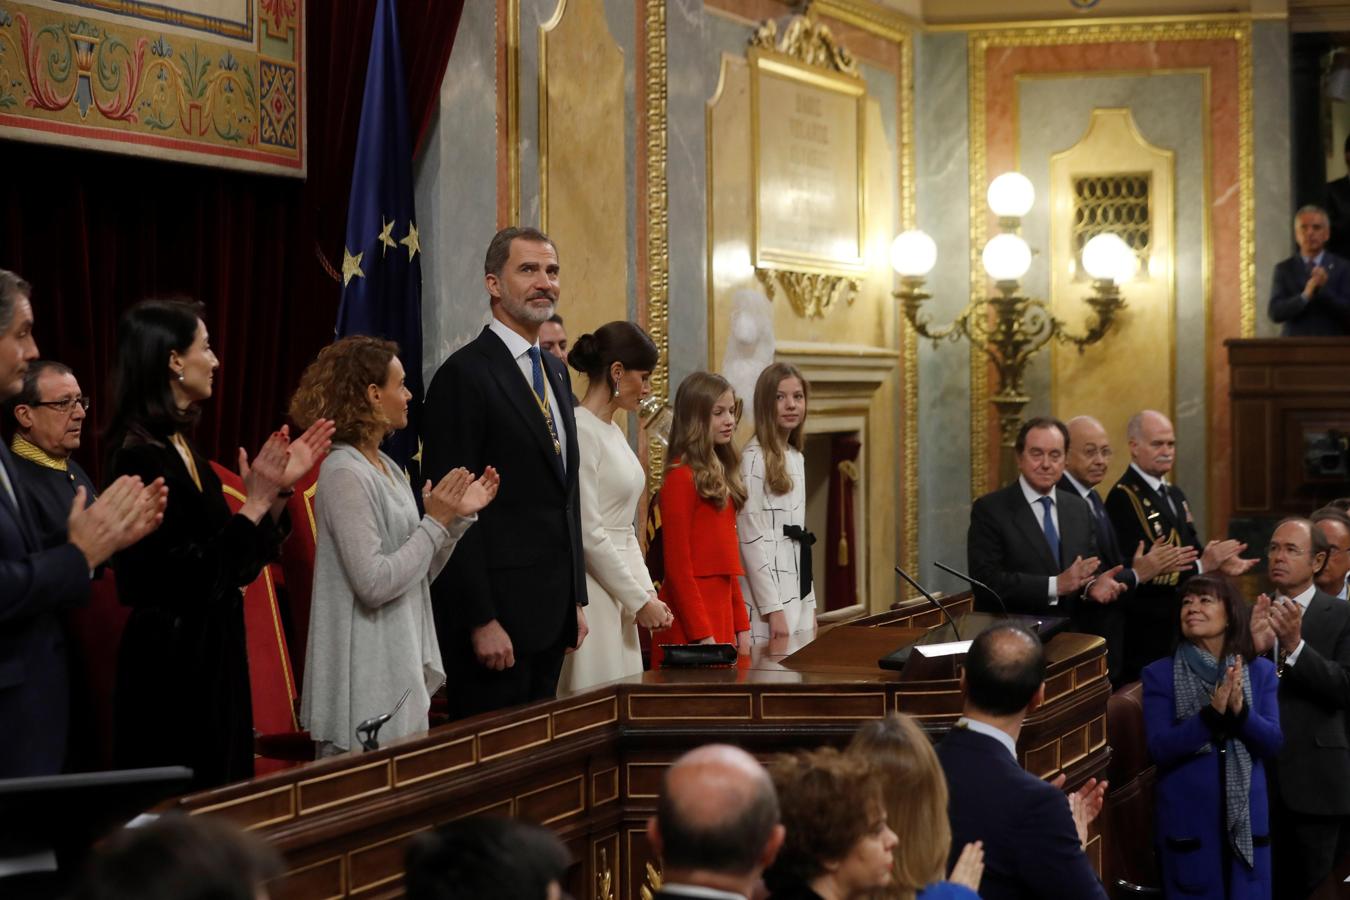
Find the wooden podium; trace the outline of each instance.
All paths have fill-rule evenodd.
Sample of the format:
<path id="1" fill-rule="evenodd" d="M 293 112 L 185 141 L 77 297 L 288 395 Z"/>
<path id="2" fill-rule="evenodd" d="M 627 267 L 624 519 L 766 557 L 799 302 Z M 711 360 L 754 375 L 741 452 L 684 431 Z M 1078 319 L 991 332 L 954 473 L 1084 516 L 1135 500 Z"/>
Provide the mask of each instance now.
<path id="1" fill-rule="evenodd" d="M 821 744 L 844 744 L 861 723 L 897 709 L 913 715 L 935 740 L 961 715 L 957 678 L 911 679 L 876 668 L 877 648 L 893 650 L 937 623 L 925 600 L 889 612 L 821 630 L 846 636 L 816 643 L 836 648 L 791 669 L 781 661 L 806 643 L 789 641 L 757 651 L 734 668 L 656 671 L 566 697 L 457 722 L 370 752 L 328 759 L 174 801 L 186 812 L 224 816 L 262 835 L 283 853 L 288 871 L 270 887 L 273 898 L 400 897 L 404 846 L 414 833 L 474 813 L 495 813 L 537 821 L 557 831 L 575 857 L 566 888 L 577 898 L 597 898 L 603 879 L 612 881 L 615 900 L 637 900 L 655 861 L 645 838 L 646 820 L 654 813 L 663 771 L 676 756 L 701 743 L 725 740 L 762 757 Z M 1101 638 L 1061 633 L 1048 642 L 1047 702 L 1026 720 L 1018 745 L 1019 761 L 1044 779 L 1064 773 L 1071 789 L 1090 777 L 1103 777 L 1110 754 L 1106 742 L 1106 701 L 1110 692 Z M 954 612 L 970 609 L 969 594 L 952 602 Z M 1100 861 L 1100 838 L 1088 848 L 1095 865 Z"/>
<path id="2" fill-rule="evenodd" d="M 1350 391 L 1350 338 L 1278 338 L 1226 340 L 1231 375 L 1230 394 L 1232 409 L 1232 506 L 1234 519 L 1267 526 L 1258 546 L 1263 546 L 1275 521 L 1287 515 L 1306 515 L 1331 500 L 1350 494 Z"/>

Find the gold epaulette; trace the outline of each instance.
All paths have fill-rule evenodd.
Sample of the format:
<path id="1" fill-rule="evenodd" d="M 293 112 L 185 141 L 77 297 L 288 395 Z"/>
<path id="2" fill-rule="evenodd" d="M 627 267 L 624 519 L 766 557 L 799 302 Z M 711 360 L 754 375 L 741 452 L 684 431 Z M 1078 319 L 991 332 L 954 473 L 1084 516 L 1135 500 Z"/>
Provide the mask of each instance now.
<path id="1" fill-rule="evenodd" d="M 1152 527 L 1149 510 L 1153 507 L 1151 501 L 1138 495 L 1135 486 L 1119 481 L 1113 488 L 1122 490 L 1129 500 L 1143 532 L 1146 536 L 1145 545 L 1151 544 L 1155 539 L 1162 538 L 1178 546 L 1182 545 L 1180 535 L 1175 528 L 1170 528 L 1170 533 L 1163 535 Z M 1179 583 L 1180 573 L 1175 572 L 1155 577 L 1148 583 L 1166 586 L 1175 586 Z M 1161 511 L 1153 511 L 1152 516 L 1161 516 Z"/>

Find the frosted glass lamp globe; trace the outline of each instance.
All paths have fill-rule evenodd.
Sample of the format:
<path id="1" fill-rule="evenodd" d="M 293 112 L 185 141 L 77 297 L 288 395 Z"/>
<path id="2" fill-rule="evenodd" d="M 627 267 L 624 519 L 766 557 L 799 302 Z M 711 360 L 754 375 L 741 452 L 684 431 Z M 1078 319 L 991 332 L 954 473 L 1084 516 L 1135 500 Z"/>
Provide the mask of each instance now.
<path id="1" fill-rule="evenodd" d="M 903 277 L 923 278 L 928 275 L 935 266 L 938 248 L 932 238 L 921 230 L 910 230 L 902 233 L 895 238 L 891 246 L 890 253 L 891 264 L 895 271 Z"/>
<path id="2" fill-rule="evenodd" d="M 1007 172 L 998 176 L 990 183 L 987 193 L 987 200 L 990 208 L 999 218 L 1022 218 L 1029 212 L 1034 202 L 1035 194 L 1033 185 L 1027 177 L 1017 172 Z"/>
<path id="3" fill-rule="evenodd" d="M 1082 251 L 1082 263 L 1089 275 L 1096 280 L 1109 280 L 1119 285 L 1132 279 L 1137 272 L 1139 264 L 1137 254 L 1120 236 L 1110 233 L 1104 233 L 1095 236 L 1087 242 Z"/>
<path id="4" fill-rule="evenodd" d="M 1020 236 L 1010 233 L 995 235 L 985 246 L 982 253 L 983 265 L 989 276 L 996 282 L 1014 282 L 1020 280 L 1030 267 L 1031 259 L 1031 249 Z"/>

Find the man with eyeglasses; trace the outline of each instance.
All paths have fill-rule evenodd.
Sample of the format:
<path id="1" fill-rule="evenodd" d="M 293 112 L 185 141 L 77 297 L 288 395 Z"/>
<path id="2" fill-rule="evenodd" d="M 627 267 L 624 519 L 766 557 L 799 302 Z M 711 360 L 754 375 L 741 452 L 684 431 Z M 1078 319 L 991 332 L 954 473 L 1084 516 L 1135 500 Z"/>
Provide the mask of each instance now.
<path id="1" fill-rule="evenodd" d="M 1145 553 L 1145 542 L 1141 539 L 1128 557 L 1122 551 L 1117 536 L 1097 487 L 1104 479 L 1114 453 L 1106 430 L 1098 420 L 1082 414 L 1066 422 L 1070 437 L 1064 472 L 1059 488 L 1082 497 L 1088 504 L 1096 531 L 1098 552 L 1103 566 L 1108 569 L 1124 565 L 1114 578 L 1126 587 L 1127 593 L 1161 575 L 1173 573 L 1191 565 L 1199 554 L 1193 548 L 1155 539 Z M 1085 605 L 1080 611 L 1078 626 L 1090 633 L 1101 636 L 1107 643 L 1108 675 L 1113 685 L 1119 686 L 1123 677 L 1124 651 L 1124 606 L 1118 603 Z"/>
<path id="2" fill-rule="evenodd" d="M 1267 548 L 1269 575 L 1276 597 L 1261 594 L 1252 611 L 1251 630 L 1256 653 L 1273 653 L 1280 678 L 1279 705 L 1283 744 L 1271 777 L 1274 896 L 1282 898 L 1304 898 L 1324 880 L 1350 847 L 1350 744 L 1347 738 L 1347 712 L 1350 708 L 1350 606 L 1315 587 L 1314 574 L 1325 564 L 1329 549 L 1324 535 L 1308 518 L 1288 518 L 1278 524 Z"/>
<path id="3" fill-rule="evenodd" d="M 66 542 L 69 511 L 79 486 L 84 488 L 86 506 L 94 501 L 96 494 L 93 482 L 72 456 L 81 444 L 82 429 L 89 405 L 71 369 L 57 361 L 39 360 L 29 364 L 20 392 L 7 403 L 8 419 L 14 430 L 10 446 L 17 478 L 31 502 L 30 510 L 45 547 L 54 547 Z"/>
<path id="4" fill-rule="evenodd" d="M 1315 527 L 1321 532 L 1328 542 L 1328 560 L 1314 578 L 1318 589 L 1343 601 L 1348 599 L 1347 585 L 1350 580 L 1350 517 L 1340 508 L 1329 506 L 1315 511 L 1311 517 Z"/>

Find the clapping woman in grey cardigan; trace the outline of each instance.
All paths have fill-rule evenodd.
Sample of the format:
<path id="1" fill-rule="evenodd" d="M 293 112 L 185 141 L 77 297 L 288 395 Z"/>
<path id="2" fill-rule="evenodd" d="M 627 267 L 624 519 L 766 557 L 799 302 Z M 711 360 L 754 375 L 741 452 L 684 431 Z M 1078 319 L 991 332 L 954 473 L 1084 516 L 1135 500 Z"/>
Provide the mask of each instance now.
<path id="1" fill-rule="evenodd" d="M 332 450 L 320 469 L 316 498 L 317 542 L 301 716 L 322 757 L 343 752 L 355 746 L 355 728 L 362 720 L 391 711 L 410 688 L 410 697 L 380 731 L 381 741 L 426 731 L 430 697 L 446 680 L 435 629 L 429 587 L 476 516 L 496 495 L 499 475 L 490 467 L 477 479 L 464 468 L 451 471 L 437 484 L 422 487 L 425 514 L 419 518 L 414 495 L 405 474 L 378 446 L 389 433 L 407 426 L 410 394 L 404 385 L 404 371 L 393 342 L 357 335 L 327 346 L 303 374 L 289 411 L 298 424 L 326 417 L 337 425 Z"/>

